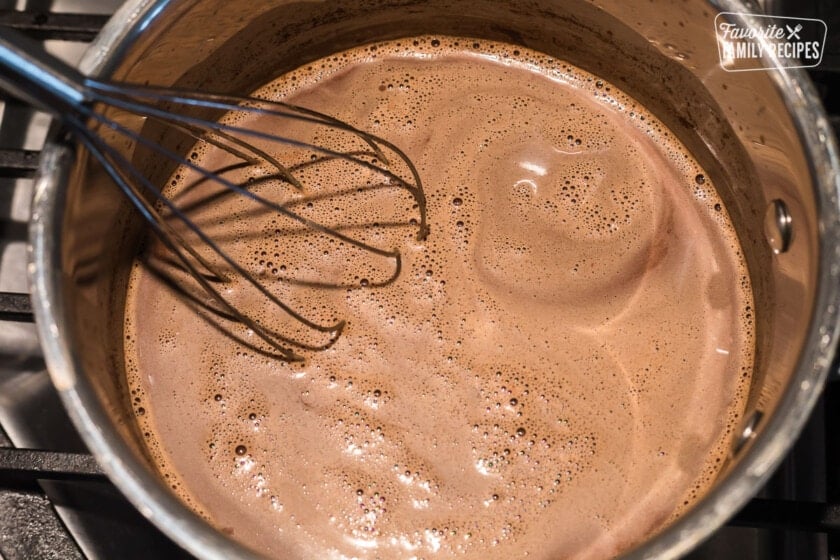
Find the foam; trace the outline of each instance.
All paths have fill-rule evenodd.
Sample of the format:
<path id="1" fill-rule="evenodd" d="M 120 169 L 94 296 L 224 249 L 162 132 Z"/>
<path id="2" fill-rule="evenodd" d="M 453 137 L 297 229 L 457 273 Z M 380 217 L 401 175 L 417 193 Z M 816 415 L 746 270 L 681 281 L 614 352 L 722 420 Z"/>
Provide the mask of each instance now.
<path id="1" fill-rule="evenodd" d="M 283 362 L 262 355 L 260 341 L 237 329 L 253 348 L 235 344 L 171 293 L 139 261 L 131 273 L 126 312 L 126 367 L 138 424 L 163 475 L 176 493 L 223 531 L 271 556 L 357 558 L 609 557 L 639 542 L 690 507 L 713 482 L 742 411 L 753 355 L 752 296 L 746 267 L 730 218 L 706 173 L 662 123 L 613 85 L 565 62 L 513 45 L 451 37 L 419 37 L 367 46 L 316 61 L 263 87 L 256 95 L 312 107 L 397 143 L 415 162 L 426 186 L 429 237 L 418 241 L 418 201 L 400 188 L 366 189 L 383 178 L 336 162 L 299 170 L 307 191 L 301 194 L 274 180 L 254 187 L 328 226 L 343 225 L 377 247 L 400 250 L 403 271 L 395 282 L 381 286 L 393 271 L 393 260 L 361 253 L 347 244 L 268 215 L 253 215 L 239 199 L 194 209 L 194 216 L 246 265 L 274 280 L 272 289 L 311 318 L 327 323 L 346 318 L 349 326 L 331 349 L 306 353 L 304 364 Z M 215 170 L 231 161 L 204 143 L 195 147 L 194 160 Z M 195 175 L 183 168 L 174 174 L 168 193 L 186 205 L 193 199 L 183 191 Z M 353 144 L 317 131 L 315 140 L 348 150 Z M 230 296 L 258 306 L 239 286 L 231 287 Z M 330 281 L 341 288 L 324 290 L 300 282 Z M 260 319 L 291 329 L 283 319 L 266 313 Z M 250 169 L 230 176 L 242 180 L 261 174 Z M 292 150 L 277 156 L 293 162 L 302 155 Z M 289 134 L 310 134 L 290 123 Z"/>

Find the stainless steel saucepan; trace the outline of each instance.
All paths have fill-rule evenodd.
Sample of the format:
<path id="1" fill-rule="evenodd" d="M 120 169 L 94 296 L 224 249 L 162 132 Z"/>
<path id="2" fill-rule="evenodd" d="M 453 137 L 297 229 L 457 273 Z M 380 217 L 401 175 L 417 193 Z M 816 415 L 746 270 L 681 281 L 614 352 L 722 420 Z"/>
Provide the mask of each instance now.
<path id="1" fill-rule="evenodd" d="M 838 207 L 838 155 L 835 140 L 809 80 L 801 69 L 729 73 L 720 67 L 713 19 L 718 12 L 748 12 L 738 1 L 512 0 L 128 0 L 85 54 L 81 70 L 93 75 L 127 81 L 244 94 L 284 72 L 328 54 L 368 42 L 427 33 L 486 38 L 520 44 L 569 61 L 611 81 L 646 105 L 679 136 L 713 178 L 733 219 L 746 254 L 755 293 L 757 338 L 756 367 L 747 407 L 727 462 L 711 491 L 682 518 L 632 551 L 627 558 L 675 557 L 685 553 L 716 529 L 758 490 L 796 438 L 820 392 L 834 354 L 840 298 L 840 211 Z M 74 423 L 106 472 L 137 508 L 164 532 L 199 558 L 251 558 L 255 554 L 212 527 L 180 502 L 157 474 L 134 422 L 124 378 L 123 310 L 128 272 L 142 235 L 144 224 L 100 169 L 57 132 L 45 149 L 36 186 L 31 232 L 30 276 L 37 323 L 50 372 Z M 171 170 L 125 145 L 126 155 L 164 180 Z M 123 123 L 138 130 L 149 124 L 137 119 Z M 750 17 L 726 16 L 748 26 Z"/>

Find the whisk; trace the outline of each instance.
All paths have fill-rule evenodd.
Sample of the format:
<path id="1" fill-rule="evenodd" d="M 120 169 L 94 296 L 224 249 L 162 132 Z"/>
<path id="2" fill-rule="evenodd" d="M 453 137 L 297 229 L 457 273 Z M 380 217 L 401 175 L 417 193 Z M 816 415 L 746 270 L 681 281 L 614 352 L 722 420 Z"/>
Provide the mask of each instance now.
<path id="1" fill-rule="evenodd" d="M 393 261 L 395 279 L 402 267 L 398 249 L 378 247 L 337 227 L 328 227 L 294 210 L 294 205 L 275 201 L 212 170 L 121 123 L 113 117 L 113 113 L 132 113 L 157 126 L 222 150 L 235 161 L 270 168 L 279 180 L 297 190 L 307 189 L 293 167 L 282 164 L 274 151 L 283 148 L 306 149 L 324 159 L 339 159 L 380 176 L 385 183 L 411 194 L 418 217 L 410 221 L 419 241 L 427 236 L 426 201 L 418 171 L 410 160 L 396 145 L 327 115 L 298 106 L 252 98 L 95 80 L 46 53 L 38 43 L 11 30 L 0 31 L 0 87 L 58 118 L 76 142 L 86 149 L 142 216 L 175 261 L 213 303 L 211 307 L 224 318 L 239 323 L 268 344 L 280 358 L 291 361 L 302 360 L 301 349 L 317 350 L 332 346 L 346 325 L 343 319 L 327 325 L 308 318 L 306 312 L 294 308 L 273 293 L 258 275 L 233 258 L 219 243 L 164 194 L 163 188 L 131 162 L 121 146 L 127 141 L 235 195 L 240 196 L 301 226 L 353 247 Z M 281 332 L 267 323 L 265 309 L 254 310 L 234 304 L 225 294 L 225 284 L 247 285 L 295 324 L 324 334 L 328 341 L 314 345 L 291 332 Z M 349 151 L 281 135 L 283 122 L 317 128 L 319 138 L 326 132 L 354 136 L 364 149 Z M 242 125 L 240 116 L 277 119 L 280 134 Z M 207 113 L 225 118 L 206 118 Z M 180 232 L 188 232 L 189 240 Z"/>

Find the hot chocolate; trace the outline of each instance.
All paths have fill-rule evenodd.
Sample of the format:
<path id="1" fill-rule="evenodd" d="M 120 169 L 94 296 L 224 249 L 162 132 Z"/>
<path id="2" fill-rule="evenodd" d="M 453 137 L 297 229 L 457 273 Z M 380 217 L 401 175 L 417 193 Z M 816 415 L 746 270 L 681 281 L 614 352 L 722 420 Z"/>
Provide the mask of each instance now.
<path id="1" fill-rule="evenodd" d="M 227 250 L 264 276 L 283 299 L 319 322 L 348 321 L 336 343 L 321 351 L 303 351 L 301 364 L 271 358 L 243 331 L 243 345 L 218 329 L 205 313 L 197 313 L 138 261 L 131 276 L 126 310 L 126 362 L 137 418 L 150 452 L 177 493 L 219 528 L 268 556 L 310 558 L 605 558 L 618 554 L 660 529 L 704 493 L 721 467 L 749 385 L 754 345 L 749 276 L 732 223 L 707 174 L 659 120 L 611 84 L 557 59 L 515 46 L 463 38 L 419 37 L 366 46 L 311 63 L 265 86 L 255 94 L 319 110 L 394 142 L 410 156 L 425 184 L 429 236 L 417 239 L 418 203 L 405 190 L 333 162 L 297 166 L 305 179 L 303 192 L 279 181 L 262 182 L 235 168 L 224 172 L 316 221 L 401 254 L 397 277 L 392 259 L 372 255 L 294 223 L 248 213 L 236 201 L 193 206 L 194 219 L 230 243 Z M 185 167 L 172 176 L 171 197 L 188 202 L 202 187 Z M 229 154 L 204 144 L 192 156 L 211 170 L 230 168 Z M 259 129 L 259 120 L 239 124 Z"/>

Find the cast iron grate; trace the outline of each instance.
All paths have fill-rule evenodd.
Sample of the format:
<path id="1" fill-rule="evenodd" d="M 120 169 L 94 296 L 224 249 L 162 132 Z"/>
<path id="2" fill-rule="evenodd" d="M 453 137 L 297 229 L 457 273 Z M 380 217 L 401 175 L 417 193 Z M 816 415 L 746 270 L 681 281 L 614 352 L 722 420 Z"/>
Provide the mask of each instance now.
<path id="1" fill-rule="evenodd" d="M 0 10 L 0 26 L 9 27 L 28 34 L 40 40 L 91 41 L 96 35 L 108 19 L 108 15 L 90 14 L 59 13 L 7 10 Z M 31 178 L 37 167 L 39 152 L 30 150 L 16 149 L 0 149 L 0 178 Z M 0 320 L 7 320 L 31 322 L 33 319 L 28 295 L 18 293 L 0 292 Z"/>
<path id="2" fill-rule="evenodd" d="M 110 17 L 106 15 L 94 14 L 61 13 L 34 11 L 0 10 L 0 26 L 9 27 L 24 32 L 37 39 L 41 40 L 92 41 Z"/>
<path id="3" fill-rule="evenodd" d="M 53 480 L 76 481 L 103 480 L 104 476 L 99 466 L 89 454 L 12 448 L 9 440 L 0 426 L 0 480 L 3 484 L 12 486 L 29 485 L 39 480 Z M 109 18 L 105 15 L 79 14 L 0 10 L 0 26 L 15 28 L 41 40 L 91 41 Z M 0 149 L 0 178 L 32 178 L 37 167 L 39 152 L 21 149 Z M 0 320 L 9 321 L 34 322 L 29 295 L 24 293 L 0 292 Z"/>
<path id="4" fill-rule="evenodd" d="M 52 388 L 45 394 L 39 393 L 21 410 L 12 410 L 11 427 L 27 422 L 38 424 L 37 431 L 52 433 L 57 445 L 43 449 L 16 449 L 4 426 L 0 424 L 0 560 L 47 559 L 89 560 L 117 558 L 136 560 L 155 557 L 178 559 L 190 557 L 149 524 L 119 493 L 110 483 L 93 457 L 84 451 Z M 0 10 L 0 26 L 9 26 L 41 40 L 91 41 L 107 20 L 107 15 Z M 9 114 L 26 115 L 24 119 L 12 119 L 12 138 L 6 136 L 0 149 L 0 207 L 9 205 L 18 179 L 29 180 L 35 175 L 40 151 L 6 147 L 23 145 L 23 136 L 33 111 L 16 100 L 0 95 L 0 99 L 5 105 L 2 124 L 8 124 Z M 16 323 L 33 323 L 29 294 L 0 290 L 0 329 L 12 329 Z M 0 258 L 8 244 L 26 241 L 26 224 L 3 214 L 0 218 Z M 24 372 L 20 377 L 27 389 L 40 382 L 49 385 L 43 374 Z M 3 354 L 0 368 L 19 366 L 30 367 L 34 362 Z M 34 369 L 43 369 L 43 363 L 36 359 Z"/>

